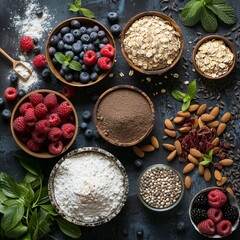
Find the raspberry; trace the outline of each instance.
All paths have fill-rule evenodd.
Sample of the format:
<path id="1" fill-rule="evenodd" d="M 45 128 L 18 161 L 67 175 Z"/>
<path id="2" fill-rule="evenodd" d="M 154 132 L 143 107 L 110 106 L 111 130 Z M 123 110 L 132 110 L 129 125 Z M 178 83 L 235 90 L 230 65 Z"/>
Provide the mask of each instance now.
<path id="1" fill-rule="evenodd" d="M 15 97 L 16 99 L 18 93 L 17 92 L 16 88 L 12 87 L 8 87 L 4 92 L 4 96 L 7 100 L 11 101 L 15 100 Z"/>
<path id="2" fill-rule="evenodd" d="M 59 141 L 58 140 L 61 138 L 62 134 L 62 130 L 61 129 L 57 127 L 54 127 L 50 129 L 48 133 L 48 139 L 53 142 Z"/>
<path id="3" fill-rule="evenodd" d="M 34 142 L 39 143 L 44 143 L 44 142 L 46 139 L 46 134 L 38 132 L 39 131 L 34 130 L 32 133 L 32 140 L 33 138 Z"/>
<path id="4" fill-rule="evenodd" d="M 73 137 L 75 129 L 75 126 L 74 125 L 69 123 L 66 123 L 61 126 L 62 134 L 64 138 L 69 139 Z"/>
<path id="5" fill-rule="evenodd" d="M 25 132 L 26 130 L 26 125 L 25 120 L 23 116 L 20 116 L 18 117 L 14 120 L 13 125 L 14 129 L 19 132 Z"/>
<path id="6" fill-rule="evenodd" d="M 30 94 L 29 97 L 30 101 L 33 106 L 37 106 L 36 105 L 43 102 L 43 95 L 40 93 L 34 92 Z"/>
<path id="7" fill-rule="evenodd" d="M 215 208 L 219 208 L 223 206 L 227 201 L 227 198 L 225 194 L 220 189 L 216 189 L 211 191 L 208 193 L 208 201 L 211 206 Z"/>
<path id="8" fill-rule="evenodd" d="M 211 219 L 207 219 L 201 222 L 197 225 L 198 228 L 200 233 L 206 235 L 213 235 L 215 232 L 215 227 L 214 223 Z"/>
<path id="9" fill-rule="evenodd" d="M 56 95 L 54 93 L 50 93 L 46 95 L 44 99 L 44 104 L 48 107 L 46 108 L 51 109 L 56 108 L 58 104 Z"/>
<path id="10" fill-rule="evenodd" d="M 230 221 L 226 220 L 224 220 L 220 221 L 218 224 L 217 222 L 216 229 L 217 233 L 222 236 L 226 236 L 230 234 L 232 230 L 232 225 Z"/>
<path id="11" fill-rule="evenodd" d="M 97 56 L 95 52 L 93 50 L 89 50 L 84 54 L 83 59 L 84 63 L 87 65 L 91 65 L 95 64 L 97 60 Z"/>
<path id="12" fill-rule="evenodd" d="M 62 89 L 61 91 L 64 96 L 70 99 L 70 97 L 71 99 L 74 95 L 75 97 L 76 91 L 75 87 L 71 86 L 65 85 Z"/>
<path id="13" fill-rule="evenodd" d="M 69 115 L 72 111 L 73 110 L 71 105 L 66 101 L 64 101 L 59 105 L 58 110 L 58 112 L 57 112 L 60 117 L 65 117 Z"/>
<path id="14" fill-rule="evenodd" d="M 36 56 L 33 61 L 33 65 L 36 67 L 42 67 L 46 65 L 47 63 L 46 57 L 42 54 L 40 54 Z"/>
<path id="15" fill-rule="evenodd" d="M 49 126 L 49 122 L 45 119 L 38 121 L 35 125 L 36 132 L 37 131 L 40 133 L 47 134 L 50 129 Z"/>
<path id="16" fill-rule="evenodd" d="M 24 117 L 26 124 L 31 127 L 34 126 L 37 121 L 37 119 L 35 115 L 35 112 L 33 108 L 30 108 L 26 110 Z"/>
<path id="17" fill-rule="evenodd" d="M 106 57 L 100 57 L 97 62 L 97 66 L 98 65 L 100 69 L 107 70 L 111 69 L 112 65 L 112 62 L 110 58 Z"/>
<path id="18" fill-rule="evenodd" d="M 57 113 L 53 113 L 48 116 L 48 120 L 50 127 L 55 127 L 59 125 L 60 125 L 61 121 L 61 120 L 58 114 Z"/>
<path id="19" fill-rule="evenodd" d="M 36 142 L 32 139 L 28 140 L 27 144 L 27 148 L 32 151 L 35 152 L 39 152 L 41 150 L 42 146 L 42 144 Z"/>
<path id="20" fill-rule="evenodd" d="M 208 216 L 209 220 L 210 219 L 215 223 L 217 223 L 222 219 L 223 215 L 222 210 L 220 209 L 213 208 L 209 208 L 207 212 Z"/>
<path id="21" fill-rule="evenodd" d="M 104 57 L 108 57 L 110 58 L 114 56 L 115 52 L 115 50 L 111 44 L 106 44 L 100 51 L 101 55 Z"/>
<path id="22" fill-rule="evenodd" d="M 44 118 L 48 112 L 48 110 L 45 104 L 43 103 L 39 103 L 39 104 L 35 106 L 35 114 L 38 119 Z"/>
<path id="23" fill-rule="evenodd" d="M 27 52 L 33 49 L 34 48 L 34 44 L 33 39 L 29 36 L 23 36 L 20 40 L 20 47 L 21 51 L 26 52 Z"/>
<path id="24" fill-rule="evenodd" d="M 19 110 L 22 115 L 25 115 L 26 110 L 30 108 L 33 108 L 33 106 L 30 102 L 26 102 L 21 105 Z"/>
<path id="25" fill-rule="evenodd" d="M 60 154 L 62 152 L 63 148 L 63 144 L 61 140 L 59 140 L 59 141 L 51 143 L 48 148 L 49 152 L 55 155 Z"/>

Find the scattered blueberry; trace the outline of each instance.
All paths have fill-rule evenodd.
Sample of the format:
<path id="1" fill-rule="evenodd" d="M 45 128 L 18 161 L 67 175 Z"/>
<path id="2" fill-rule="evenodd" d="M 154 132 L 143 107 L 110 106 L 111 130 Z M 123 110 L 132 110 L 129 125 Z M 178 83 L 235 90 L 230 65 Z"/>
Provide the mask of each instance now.
<path id="1" fill-rule="evenodd" d="M 67 44 L 71 44 L 74 43 L 75 38 L 74 37 L 72 33 L 66 33 L 63 37 L 63 42 Z"/>
<path id="2" fill-rule="evenodd" d="M 93 133 L 92 129 L 89 128 L 85 130 L 84 135 L 86 138 L 91 139 L 93 137 Z"/>
<path id="3" fill-rule="evenodd" d="M 56 52 L 56 48 L 51 46 L 52 47 L 49 47 L 48 51 L 49 55 L 53 56 L 57 51 Z"/>
<path id="4" fill-rule="evenodd" d="M 5 104 L 4 99 L 2 98 L 0 98 L 0 108 L 3 108 Z"/>
<path id="5" fill-rule="evenodd" d="M 41 48 L 40 46 L 35 46 L 33 50 L 36 55 L 40 54 L 42 49 Z"/>
<path id="6" fill-rule="evenodd" d="M 120 32 L 121 34 L 121 30 L 122 30 L 120 25 L 119 24 L 116 24 L 112 25 L 110 29 L 111 33 L 115 36 L 119 36 Z"/>
<path id="7" fill-rule="evenodd" d="M 178 223 L 177 226 L 177 230 L 180 231 L 184 231 L 186 228 L 186 226 L 185 222 L 182 221 Z"/>
<path id="8" fill-rule="evenodd" d="M 41 8 L 37 8 L 35 14 L 36 12 L 36 16 L 40 18 L 41 17 L 43 16 L 43 10 Z"/>
<path id="9" fill-rule="evenodd" d="M 86 122 L 82 122 L 79 127 L 80 127 L 81 130 L 86 130 L 88 128 L 88 124 Z"/>
<path id="10" fill-rule="evenodd" d="M 92 72 L 90 76 L 90 78 L 92 81 L 96 81 L 98 78 L 99 77 L 97 73 L 96 72 Z"/>
<path id="11" fill-rule="evenodd" d="M 119 17 L 117 12 L 109 12 L 107 16 L 108 21 L 113 24 L 118 22 L 118 19 Z"/>
<path id="12" fill-rule="evenodd" d="M 37 45 L 39 43 L 39 39 L 36 37 L 34 37 L 32 38 L 35 45 Z"/>
<path id="13" fill-rule="evenodd" d="M 8 109 L 4 109 L 2 112 L 2 116 L 5 120 L 9 120 L 11 117 L 11 111 Z"/>
<path id="14" fill-rule="evenodd" d="M 19 78 L 19 77 L 16 73 L 12 73 L 10 76 L 10 81 L 12 84 L 16 84 L 18 82 Z"/>
<path id="15" fill-rule="evenodd" d="M 85 110 L 82 114 L 83 120 L 88 122 L 89 121 L 91 120 L 91 112 L 87 110 Z"/>
<path id="16" fill-rule="evenodd" d="M 23 89 L 19 89 L 18 91 L 18 95 L 20 98 L 24 96 L 25 94 L 26 96 L 26 91 Z"/>
<path id="17" fill-rule="evenodd" d="M 135 167 L 139 169 L 143 167 L 143 160 L 141 159 L 135 159 L 134 162 Z"/>
<path id="18" fill-rule="evenodd" d="M 48 79 L 50 77 L 51 73 L 50 69 L 49 68 L 45 68 L 43 69 L 41 74 L 44 79 Z"/>
<path id="19" fill-rule="evenodd" d="M 70 28 L 67 26 L 66 26 L 62 28 L 60 32 L 65 35 L 66 34 L 70 32 Z"/>
<path id="20" fill-rule="evenodd" d="M 79 21 L 77 20 L 72 20 L 71 23 L 71 27 L 76 28 L 80 28 L 81 25 Z"/>

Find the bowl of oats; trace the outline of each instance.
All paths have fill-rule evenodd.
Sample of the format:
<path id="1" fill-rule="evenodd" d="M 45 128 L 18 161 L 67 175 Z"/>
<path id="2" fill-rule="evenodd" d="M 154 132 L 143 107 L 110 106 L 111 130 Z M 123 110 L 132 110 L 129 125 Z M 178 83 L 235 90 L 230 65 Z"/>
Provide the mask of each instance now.
<path id="1" fill-rule="evenodd" d="M 233 44 L 229 40 L 222 36 L 216 35 L 210 35 L 205 37 L 198 42 L 195 47 L 192 54 L 192 58 L 193 64 L 196 70 L 199 74 L 205 78 L 214 80 L 223 78 L 230 74 L 234 68 L 236 64 L 236 50 Z"/>
<path id="2" fill-rule="evenodd" d="M 156 74 L 161 75 L 175 66 L 179 60 L 183 52 L 184 46 L 184 41 L 181 29 L 173 19 L 163 13 L 150 11 L 141 13 L 131 18 L 123 28 L 120 39 L 121 49 L 124 57 L 130 66 L 138 72 L 149 75 L 154 75 Z"/>

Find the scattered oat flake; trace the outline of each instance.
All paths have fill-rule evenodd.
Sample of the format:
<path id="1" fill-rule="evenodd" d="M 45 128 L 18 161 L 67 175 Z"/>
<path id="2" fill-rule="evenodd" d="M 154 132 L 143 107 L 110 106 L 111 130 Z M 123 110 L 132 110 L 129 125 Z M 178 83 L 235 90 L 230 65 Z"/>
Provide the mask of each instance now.
<path id="1" fill-rule="evenodd" d="M 151 82 L 151 78 L 150 77 L 146 77 L 146 80 L 149 82 Z"/>
<path id="2" fill-rule="evenodd" d="M 111 79 L 114 75 L 114 73 L 110 73 L 109 76 Z"/>
<path id="3" fill-rule="evenodd" d="M 189 81 L 184 81 L 185 86 L 186 85 L 189 84 Z"/>
<path id="4" fill-rule="evenodd" d="M 161 89 L 161 93 L 166 93 L 166 89 Z"/>
<path id="5" fill-rule="evenodd" d="M 124 77 L 125 76 L 123 72 L 121 72 L 119 73 L 120 77 Z"/>
<path id="6" fill-rule="evenodd" d="M 173 76 L 175 78 L 179 78 L 179 74 L 178 73 L 174 73 Z"/>
<path id="7" fill-rule="evenodd" d="M 135 71 L 131 70 L 129 72 L 129 76 L 133 76 L 134 72 Z"/>

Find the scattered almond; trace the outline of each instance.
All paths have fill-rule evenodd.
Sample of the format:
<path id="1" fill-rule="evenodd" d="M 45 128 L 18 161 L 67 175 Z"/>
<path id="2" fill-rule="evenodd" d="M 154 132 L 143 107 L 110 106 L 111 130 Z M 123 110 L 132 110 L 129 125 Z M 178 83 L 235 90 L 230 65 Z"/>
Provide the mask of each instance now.
<path id="1" fill-rule="evenodd" d="M 199 164 L 198 167 L 198 172 L 200 175 L 204 175 L 204 173 L 205 167 L 201 164 Z"/>
<path id="2" fill-rule="evenodd" d="M 195 115 L 194 122 L 192 125 L 192 129 L 196 129 L 197 128 L 199 124 L 198 121 L 198 117 L 196 116 Z"/>
<path id="3" fill-rule="evenodd" d="M 159 143 L 156 137 L 155 136 L 151 136 L 151 142 L 152 146 L 156 149 L 159 149 Z"/>
<path id="4" fill-rule="evenodd" d="M 220 181 L 222 179 L 222 175 L 220 171 L 216 169 L 214 172 L 214 176 L 217 181 Z"/>
<path id="5" fill-rule="evenodd" d="M 190 154 L 188 154 L 188 160 L 194 164 L 197 165 L 199 164 L 199 161 L 196 159 L 198 158 L 196 158 Z"/>
<path id="6" fill-rule="evenodd" d="M 222 116 L 221 121 L 223 123 L 227 123 L 231 118 L 231 113 L 229 112 L 227 112 Z"/>
<path id="7" fill-rule="evenodd" d="M 204 180 L 206 181 L 210 181 L 211 179 L 211 173 L 209 169 L 210 168 L 205 168 L 204 171 Z"/>
<path id="8" fill-rule="evenodd" d="M 175 157 L 177 152 L 175 151 L 177 150 L 174 150 L 168 155 L 167 159 L 168 161 L 172 161 Z"/>
<path id="9" fill-rule="evenodd" d="M 167 128 L 171 130 L 174 130 L 174 126 L 171 121 L 171 120 L 167 118 L 168 119 L 165 119 L 164 123 L 166 127 Z"/>
<path id="10" fill-rule="evenodd" d="M 180 117 L 187 118 L 189 118 L 191 116 L 190 112 L 186 111 L 178 111 L 177 115 Z"/>
<path id="11" fill-rule="evenodd" d="M 216 185 L 219 186 L 220 186 L 224 185 L 227 181 L 228 180 L 227 177 L 223 176 L 221 180 L 220 181 L 216 181 Z"/>
<path id="12" fill-rule="evenodd" d="M 217 135 L 219 136 L 224 132 L 226 128 L 226 124 L 224 123 L 220 123 L 217 129 Z"/>
<path id="13" fill-rule="evenodd" d="M 175 117 L 173 120 L 174 123 L 179 124 L 183 122 L 184 121 L 184 117 Z"/>
<path id="14" fill-rule="evenodd" d="M 149 144 L 145 145 L 144 145 L 140 147 L 142 151 L 147 152 L 151 152 L 155 150 L 154 146 Z"/>
<path id="15" fill-rule="evenodd" d="M 190 127 L 182 127 L 177 130 L 181 133 L 186 133 L 190 131 L 191 129 L 192 131 L 192 127 L 188 126 Z"/>
<path id="16" fill-rule="evenodd" d="M 198 110 L 199 106 L 198 104 L 194 104 L 190 105 L 188 109 L 187 110 L 187 111 L 192 112 L 194 112 Z"/>
<path id="17" fill-rule="evenodd" d="M 190 154 L 195 157 L 198 158 L 202 158 L 202 154 L 199 150 L 192 148 L 190 150 Z"/>
<path id="18" fill-rule="evenodd" d="M 216 147 L 211 150 L 213 150 L 213 154 L 216 155 L 220 150 L 220 148 L 218 147 Z"/>
<path id="19" fill-rule="evenodd" d="M 203 114 L 206 110 L 207 106 L 206 104 L 202 104 L 198 109 L 197 111 L 197 115 L 199 115 L 199 116 Z"/>
<path id="20" fill-rule="evenodd" d="M 212 121 L 215 117 L 215 116 L 205 113 L 206 114 L 202 114 L 201 117 L 202 121 L 207 122 L 208 122 Z"/>
<path id="21" fill-rule="evenodd" d="M 185 174 L 190 172 L 194 169 L 195 165 L 196 164 L 194 164 L 190 162 L 190 163 L 187 164 L 183 169 L 183 173 Z"/>
<path id="22" fill-rule="evenodd" d="M 229 185 L 226 189 L 227 192 L 233 196 L 234 196 L 234 192 L 233 191 L 231 187 L 230 189 Z"/>
<path id="23" fill-rule="evenodd" d="M 174 144 L 175 147 L 178 155 L 181 155 L 182 153 L 182 148 L 181 144 L 179 140 L 176 140 Z"/>
<path id="24" fill-rule="evenodd" d="M 214 116 L 216 118 L 218 115 L 220 110 L 218 106 L 214 107 L 210 112 L 210 115 Z"/>
<path id="25" fill-rule="evenodd" d="M 133 150 L 136 155 L 140 158 L 142 158 L 146 155 L 145 154 L 142 150 L 142 149 L 136 146 L 133 146 Z"/>
<path id="26" fill-rule="evenodd" d="M 200 116 L 198 119 L 198 124 L 200 128 L 203 128 L 205 125 L 202 119 L 201 118 Z"/>
<path id="27" fill-rule="evenodd" d="M 176 131 L 172 130 L 166 129 L 164 131 L 166 135 L 167 135 L 174 138 L 176 137 Z"/>
<path id="28" fill-rule="evenodd" d="M 208 123 L 207 122 L 207 126 L 211 128 L 217 128 L 219 125 L 219 121 L 216 120 Z"/>
<path id="29" fill-rule="evenodd" d="M 170 151 L 174 151 L 175 150 L 175 146 L 171 144 L 170 144 L 165 143 L 161 145 L 167 150 Z"/>
<path id="30" fill-rule="evenodd" d="M 233 160 L 231 159 L 222 159 L 224 160 L 220 160 L 219 163 L 223 166 L 231 166 L 233 164 Z"/>
<path id="31" fill-rule="evenodd" d="M 218 145 L 220 141 L 220 140 L 217 136 L 211 143 L 216 146 L 218 146 Z"/>
<path id="32" fill-rule="evenodd" d="M 184 185 L 185 183 L 185 188 L 188 189 L 190 189 L 191 185 L 191 177 L 190 176 L 186 176 L 185 178 Z"/>

